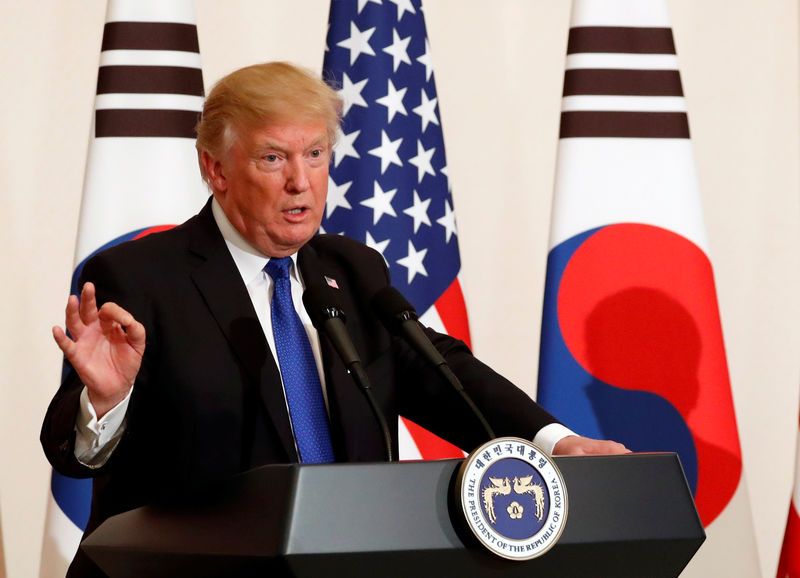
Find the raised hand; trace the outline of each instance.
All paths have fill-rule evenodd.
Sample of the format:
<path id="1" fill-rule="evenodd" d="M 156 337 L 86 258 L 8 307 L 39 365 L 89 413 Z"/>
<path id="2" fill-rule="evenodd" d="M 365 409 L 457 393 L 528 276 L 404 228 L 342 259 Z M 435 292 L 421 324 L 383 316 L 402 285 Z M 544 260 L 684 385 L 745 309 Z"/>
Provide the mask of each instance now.
<path id="1" fill-rule="evenodd" d="M 78 374 L 88 391 L 89 398 L 99 418 L 125 398 L 132 386 L 140 368 L 145 347 L 146 335 L 145 328 L 132 315 L 115 303 L 106 303 L 98 310 L 94 284 L 86 283 L 82 288 L 80 302 L 75 294 L 70 296 L 66 308 L 66 327 L 71 336 L 67 336 L 61 327 L 53 327 L 53 336 L 57 344 Z"/>

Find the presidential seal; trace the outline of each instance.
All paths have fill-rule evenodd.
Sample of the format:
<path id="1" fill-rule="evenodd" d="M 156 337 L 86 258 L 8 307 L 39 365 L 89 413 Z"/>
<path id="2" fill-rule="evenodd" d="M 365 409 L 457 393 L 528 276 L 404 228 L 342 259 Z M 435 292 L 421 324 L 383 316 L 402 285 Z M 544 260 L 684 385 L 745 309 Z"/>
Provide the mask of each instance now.
<path id="1" fill-rule="evenodd" d="M 562 475 L 550 457 L 529 441 L 512 436 L 492 440 L 472 452 L 461 466 L 456 486 L 457 498 L 470 529 L 484 546 L 497 555 L 510 560 L 528 560 L 542 555 L 555 545 L 565 526 L 567 515 L 567 494 Z"/>

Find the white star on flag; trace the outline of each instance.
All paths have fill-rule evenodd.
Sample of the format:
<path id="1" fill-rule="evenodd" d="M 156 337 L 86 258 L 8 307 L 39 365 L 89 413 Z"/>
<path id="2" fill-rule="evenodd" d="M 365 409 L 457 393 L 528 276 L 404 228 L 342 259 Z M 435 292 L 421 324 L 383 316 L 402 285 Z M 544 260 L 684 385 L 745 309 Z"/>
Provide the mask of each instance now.
<path id="1" fill-rule="evenodd" d="M 396 5 L 397 9 L 397 21 L 399 22 L 403 17 L 406 11 L 407 11 L 415 15 L 416 11 L 410 0 L 389 0 Z"/>
<path id="2" fill-rule="evenodd" d="M 425 66 L 425 71 L 426 81 L 429 81 L 432 74 L 433 70 L 430 52 L 430 48 L 428 40 L 426 38 L 425 45 L 425 52 L 421 56 L 417 58 L 417 61 Z"/>
<path id="3" fill-rule="evenodd" d="M 414 222 L 414 234 L 418 231 L 420 225 L 425 224 L 431 227 L 431 223 L 427 213 L 431 200 L 432 199 L 421 200 L 416 190 L 413 193 L 414 202 L 412 206 L 402 211 L 413 218 Z"/>
<path id="4" fill-rule="evenodd" d="M 402 143 L 403 138 L 391 141 L 385 131 L 381 131 L 381 146 L 367 151 L 372 155 L 379 157 L 381 160 L 381 174 L 385 173 L 386 170 L 391 163 L 401 167 L 403 164 L 399 156 L 398 151 Z"/>
<path id="5" fill-rule="evenodd" d="M 417 273 L 427 277 L 428 274 L 424 266 L 423 261 L 427 253 L 428 249 L 426 248 L 419 251 L 416 250 L 411 240 L 408 240 L 408 256 L 398 260 L 397 263 L 408 269 L 408 284 L 412 281 Z"/>
<path id="6" fill-rule="evenodd" d="M 369 40 L 375 31 L 375 27 L 362 31 L 358 29 L 354 22 L 351 22 L 350 31 L 350 37 L 336 44 L 350 51 L 350 65 L 352 66 L 360 55 L 363 54 L 374 56 L 375 53 L 369 43 Z"/>
<path id="7" fill-rule="evenodd" d="M 387 238 L 383 241 L 377 242 L 373 237 L 369 231 L 367 231 L 365 244 L 371 248 L 379 252 L 384 258 L 386 260 L 384 253 L 391 240 Z"/>
<path id="8" fill-rule="evenodd" d="M 455 219 L 455 215 L 448 201 L 445 201 L 445 215 L 435 221 L 440 225 L 444 227 L 446 234 L 446 241 L 448 244 L 452 236 L 457 234 Z"/>
<path id="9" fill-rule="evenodd" d="M 338 92 L 339 96 L 343 99 L 343 115 L 347 115 L 352 106 L 368 107 L 367 103 L 362 96 L 361 93 L 369 80 L 366 78 L 356 83 L 352 82 L 345 72 L 343 78 L 342 87 Z"/>
<path id="10" fill-rule="evenodd" d="M 350 188 L 352 184 L 352 180 L 341 185 L 337 185 L 329 175 L 328 179 L 329 183 L 326 207 L 326 217 L 330 217 L 336 208 L 341 207 L 347 209 L 351 209 L 352 208 L 346 197 L 347 192 Z"/>
<path id="11" fill-rule="evenodd" d="M 402 38 L 401 39 L 396 29 L 393 32 L 393 43 L 382 50 L 393 57 L 393 70 L 396 72 L 399 65 L 402 62 L 410 65 L 411 61 L 407 53 L 408 47 L 411 37 Z"/>
<path id="12" fill-rule="evenodd" d="M 361 201 L 361 204 L 373 209 L 373 224 L 377 224 L 380 219 L 383 215 L 397 216 L 395 211 L 391 203 L 398 189 L 393 189 L 388 191 L 384 191 L 376 180 L 374 184 L 372 197 Z"/>
<path id="13" fill-rule="evenodd" d="M 345 157 L 361 158 L 354 145 L 355 140 L 359 135 L 361 131 L 359 129 L 348 134 L 344 134 L 341 128 L 337 128 L 337 140 L 333 150 L 334 156 L 334 166 L 338 166 Z"/>
<path id="14" fill-rule="evenodd" d="M 396 113 L 398 113 L 407 116 L 407 112 L 405 107 L 403 104 L 403 99 L 408 89 L 405 87 L 400 90 L 396 89 L 391 79 L 388 79 L 387 94 L 381 98 L 375 99 L 377 103 L 387 107 L 388 122 L 391 123 Z"/>
<path id="15" fill-rule="evenodd" d="M 421 117 L 422 128 L 422 132 L 425 132 L 429 123 L 440 125 L 435 111 L 438 98 L 428 99 L 425 89 L 421 89 L 421 101 L 420 105 L 411 110 Z"/>
<path id="16" fill-rule="evenodd" d="M 418 139 L 417 144 L 417 156 L 409 158 L 409 163 L 417 167 L 417 176 L 418 182 L 421 182 L 425 174 L 433 176 L 436 174 L 431 163 L 431 160 L 435 152 L 435 147 L 427 150 L 423 147 L 422 143 Z"/>

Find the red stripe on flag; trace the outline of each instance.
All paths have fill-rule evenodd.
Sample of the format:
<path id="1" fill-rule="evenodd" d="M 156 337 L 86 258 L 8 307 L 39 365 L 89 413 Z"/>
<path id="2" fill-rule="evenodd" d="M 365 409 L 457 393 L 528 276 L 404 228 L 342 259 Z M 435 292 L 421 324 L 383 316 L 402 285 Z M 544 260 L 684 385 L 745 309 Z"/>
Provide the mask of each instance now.
<path id="1" fill-rule="evenodd" d="M 458 447 L 442 439 L 408 419 L 401 417 L 409 433 L 413 438 L 423 460 L 430 460 L 454 458 L 461 458 L 465 455 Z"/>
<path id="2" fill-rule="evenodd" d="M 794 502 L 791 502 L 790 509 L 779 564 L 777 574 L 777 578 L 800 578 L 800 516 L 796 510 Z"/>
<path id="3" fill-rule="evenodd" d="M 434 305 L 448 334 L 453 337 L 462 340 L 471 348 L 471 341 L 466 308 L 462 291 L 457 277 L 453 282 L 437 300 Z"/>

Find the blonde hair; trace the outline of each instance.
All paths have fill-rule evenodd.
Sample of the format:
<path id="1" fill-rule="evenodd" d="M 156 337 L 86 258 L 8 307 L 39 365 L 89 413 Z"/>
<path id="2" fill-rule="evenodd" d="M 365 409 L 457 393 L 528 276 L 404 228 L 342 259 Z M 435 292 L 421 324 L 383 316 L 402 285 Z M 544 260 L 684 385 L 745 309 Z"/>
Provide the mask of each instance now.
<path id="1" fill-rule="evenodd" d="M 290 120 L 321 121 L 325 123 L 331 147 L 335 144 L 342 113 L 342 100 L 334 90 L 310 71 L 285 62 L 271 62 L 250 66 L 234 71 L 217 82 L 206 99 L 201 117 L 196 127 L 198 158 L 204 150 L 218 159 L 232 145 L 237 129 Z M 203 178 L 208 179 L 201 161 L 200 167 Z"/>

